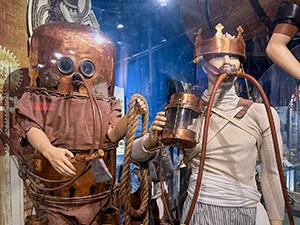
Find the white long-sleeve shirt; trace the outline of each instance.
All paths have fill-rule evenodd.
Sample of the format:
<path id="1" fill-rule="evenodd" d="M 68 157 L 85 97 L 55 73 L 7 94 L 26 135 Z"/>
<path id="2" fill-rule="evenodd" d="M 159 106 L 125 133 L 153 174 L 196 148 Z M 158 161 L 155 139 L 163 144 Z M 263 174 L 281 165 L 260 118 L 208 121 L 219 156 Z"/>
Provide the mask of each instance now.
<path id="1" fill-rule="evenodd" d="M 255 175 L 256 171 L 257 160 L 260 159 L 262 168 L 261 175 L 261 181 L 262 191 L 266 206 L 266 209 L 270 220 L 284 220 L 284 204 L 280 182 L 269 123 L 265 107 L 262 103 L 253 103 L 243 118 L 239 119 L 243 124 L 255 132 L 260 136 L 260 143 L 257 145 L 257 139 L 252 135 L 230 122 L 214 135 L 207 145 L 204 170 L 210 173 L 227 177 L 256 189 Z M 237 106 L 239 98 L 235 93 L 234 87 L 221 94 L 218 91 L 213 109 L 224 112 L 230 115 L 237 110 Z M 147 160 L 151 154 L 144 149 L 141 145 L 143 139 L 135 141 L 132 152 L 132 157 L 139 161 Z M 210 120 L 210 127 L 208 135 L 209 137 L 212 127 L 215 131 L 218 125 L 222 123 L 225 119 L 214 113 L 212 113 Z M 272 107 L 272 112 L 275 124 L 278 141 L 280 150 L 282 148 L 282 142 L 280 132 L 280 123 L 278 115 Z M 199 162 L 199 153 L 190 160 L 192 170 L 192 175 L 196 176 L 198 172 Z M 187 156 L 195 150 L 193 149 L 185 149 Z M 201 151 L 201 140 L 195 148 Z M 208 101 L 208 96 L 204 94 L 204 100 Z"/>

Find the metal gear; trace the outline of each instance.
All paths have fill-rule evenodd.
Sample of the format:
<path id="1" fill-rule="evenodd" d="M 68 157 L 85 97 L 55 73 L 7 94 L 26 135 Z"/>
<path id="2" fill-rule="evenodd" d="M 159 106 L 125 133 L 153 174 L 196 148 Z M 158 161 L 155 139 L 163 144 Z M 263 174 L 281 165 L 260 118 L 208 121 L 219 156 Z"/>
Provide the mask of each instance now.
<path id="1" fill-rule="evenodd" d="M 100 26 L 97 20 L 93 10 L 91 8 L 91 0 L 59 0 L 55 1 L 43 0 L 27 0 L 28 10 L 27 14 L 28 22 L 28 28 L 30 36 L 32 35 L 33 31 L 40 25 L 56 21 L 66 21 L 80 23 L 90 25 L 96 29 L 100 29 Z"/>
<path id="2" fill-rule="evenodd" d="M 23 78 L 20 68 L 20 63 L 11 51 L 0 45 L 0 96 L 1 98 L 4 92 L 5 91 L 15 91 L 19 88 Z M 10 89 L 9 90 L 5 90 L 5 85 L 6 86 Z"/>

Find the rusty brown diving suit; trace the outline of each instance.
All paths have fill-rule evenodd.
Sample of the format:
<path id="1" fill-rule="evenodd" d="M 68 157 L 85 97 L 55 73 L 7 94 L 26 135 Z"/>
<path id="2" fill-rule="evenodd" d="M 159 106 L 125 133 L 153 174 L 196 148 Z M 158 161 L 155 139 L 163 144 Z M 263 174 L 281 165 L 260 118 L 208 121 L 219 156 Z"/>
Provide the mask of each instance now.
<path id="1" fill-rule="evenodd" d="M 118 205 L 116 196 L 118 189 L 115 185 L 115 152 L 118 142 L 112 143 L 107 136 L 108 130 L 112 129 L 122 117 L 120 103 L 113 97 L 114 87 L 115 46 L 111 39 L 102 32 L 86 25 L 66 22 L 56 22 L 38 27 L 32 35 L 30 49 L 30 66 L 29 70 L 30 86 L 24 92 L 17 105 L 14 115 L 14 128 L 19 137 L 16 144 L 20 152 L 29 157 L 32 172 L 45 179 L 39 179 L 34 176 L 31 180 L 30 195 L 31 199 L 36 202 L 40 212 L 44 212 L 49 224 L 99 224 L 106 223 L 104 209 L 114 209 L 110 212 L 118 214 Z M 73 153 L 75 157 L 85 158 L 101 148 L 105 153 L 103 159 L 113 177 L 105 182 L 95 181 L 93 172 L 88 161 L 74 163 L 77 174 L 82 174 L 77 180 L 62 175 L 55 170 L 47 159 L 30 145 L 27 139 L 27 132 L 33 128 L 37 128 L 45 133 L 53 146 L 67 149 Z M 113 216 L 115 221 L 108 221 L 112 224 L 118 224 L 118 216 Z M 53 180 L 62 182 L 52 182 Z"/>

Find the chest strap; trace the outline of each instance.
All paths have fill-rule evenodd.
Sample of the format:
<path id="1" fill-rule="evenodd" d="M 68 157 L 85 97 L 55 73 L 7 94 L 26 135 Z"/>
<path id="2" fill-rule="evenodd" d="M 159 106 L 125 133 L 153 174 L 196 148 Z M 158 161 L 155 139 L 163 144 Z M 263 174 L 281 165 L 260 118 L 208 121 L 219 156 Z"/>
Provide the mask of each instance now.
<path id="1" fill-rule="evenodd" d="M 251 100 L 240 98 L 237 105 L 237 108 L 241 106 L 244 107 L 234 116 L 239 119 L 243 118 L 247 111 L 253 103 L 253 101 Z"/>
<path id="2" fill-rule="evenodd" d="M 246 129 L 248 133 L 255 137 L 257 141 L 258 147 L 259 147 L 261 142 L 260 137 L 256 132 L 238 122 L 235 122 L 239 119 L 243 118 L 252 104 L 253 104 L 253 101 L 241 98 L 240 98 L 236 107 L 237 110 L 233 111 L 233 115 L 229 115 L 215 109 L 212 109 L 212 111 L 220 116 L 225 119 L 223 123 L 217 124 L 213 126 L 212 126 L 210 134 L 207 140 L 209 142 L 230 122 L 231 122 L 239 127 L 244 130 Z M 187 155 L 187 160 L 189 161 L 193 158 L 200 152 L 200 148 L 195 147 L 191 153 Z M 240 124 L 238 126 L 237 123 Z M 237 109 L 242 108 L 239 110 Z"/>
<path id="3" fill-rule="evenodd" d="M 260 148 L 262 140 L 261 139 L 260 134 L 253 129 L 246 125 L 240 120 L 234 117 L 231 117 L 227 114 L 223 112 L 216 109 L 211 110 L 217 114 L 230 122 L 248 133 L 253 136 L 256 140 L 257 141 L 257 145 L 258 149 Z"/>

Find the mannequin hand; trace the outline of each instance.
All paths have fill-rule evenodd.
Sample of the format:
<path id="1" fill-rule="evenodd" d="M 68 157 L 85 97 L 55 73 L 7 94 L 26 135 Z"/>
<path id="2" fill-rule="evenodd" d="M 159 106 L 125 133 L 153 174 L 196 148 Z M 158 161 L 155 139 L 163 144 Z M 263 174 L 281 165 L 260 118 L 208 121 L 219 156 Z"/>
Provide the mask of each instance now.
<path id="1" fill-rule="evenodd" d="M 76 175 L 76 170 L 72 163 L 71 163 L 69 159 L 73 157 L 75 157 L 74 156 L 71 151 L 68 150 L 63 148 L 59 148 L 52 146 L 47 149 L 47 150 L 43 152 L 43 154 L 48 160 L 51 164 L 54 169 L 61 174 L 65 176 L 72 176 Z"/>
<path id="2" fill-rule="evenodd" d="M 143 114 L 147 109 L 147 105 L 146 104 L 142 99 L 138 98 L 136 100 L 136 107 L 138 108 L 138 112 L 139 114 Z"/>
<path id="3" fill-rule="evenodd" d="M 166 122 L 165 112 L 161 111 L 163 112 L 158 112 L 149 130 L 149 136 L 145 139 L 143 144 L 146 149 L 149 150 L 152 148 L 157 147 L 158 145 L 159 139 L 159 135 L 162 131 L 164 126 L 165 126 Z"/>
<path id="4" fill-rule="evenodd" d="M 76 175 L 75 171 L 77 170 L 75 168 L 69 160 L 68 157 L 74 157 L 74 155 L 69 150 L 55 147 L 51 144 L 49 139 L 43 131 L 37 128 L 33 127 L 27 132 L 27 137 L 29 142 L 32 146 L 34 148 L 40 152 L 45 158 L 47 158 L 55 170 L 57 170 L 60 174 L 68 176 L 72 176 Z"/>

